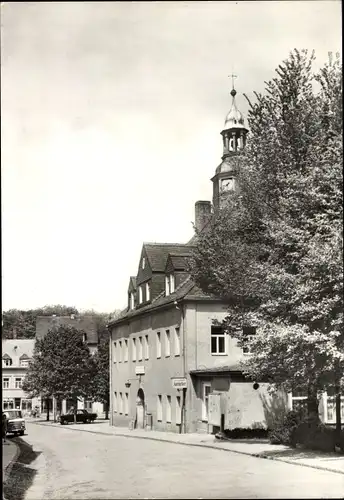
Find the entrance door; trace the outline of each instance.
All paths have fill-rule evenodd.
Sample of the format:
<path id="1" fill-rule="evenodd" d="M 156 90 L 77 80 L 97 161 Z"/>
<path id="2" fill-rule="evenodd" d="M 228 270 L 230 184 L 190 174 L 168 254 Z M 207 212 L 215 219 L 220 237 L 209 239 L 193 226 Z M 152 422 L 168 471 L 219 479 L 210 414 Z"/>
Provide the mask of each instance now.
<path id="1" fill-rule="evenodd" d="M 139 389 L 137 396 L 136 403 L 136 428 L 140 429 L 144 429 L 145 412 L 145 408 L 144 393 L 142 389 Z"/>

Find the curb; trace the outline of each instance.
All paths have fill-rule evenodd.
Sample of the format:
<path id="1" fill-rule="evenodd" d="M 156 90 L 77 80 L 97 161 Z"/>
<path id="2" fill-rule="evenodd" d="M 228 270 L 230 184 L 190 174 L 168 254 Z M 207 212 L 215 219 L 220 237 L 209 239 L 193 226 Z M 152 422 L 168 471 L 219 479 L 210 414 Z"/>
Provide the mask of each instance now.
<path id="1" fill-rule="evenodd" d="M 257 453 L 235 450 L 227 448 L 222 448 L 217 446 L 197 443 L 187 443 L 154 437 L 123 434 L 119 433 L 111 434 L 100 431 L 95 431 L 84 429 L 68 428 L 68 426 L 62 427 L 67 430 L 73 431 L 77 430 L 88 433 L 116 437 L 123 437 L 135 439 L 151 440 L 161 442 L 185 446 L 189 446 L 214 449 L 220 451 L 235 453 L 248 456 L 287 463 L 292 465 L 306 467 L 344 475 L 344 471 L 342 472 L 338 470 L 326 467 L 323 467 L 315 465 L 301 463 L 297 463 L 294 461 L 278 457 L 269 456 L 263 452 Z M 34 425 L 43 425 L 37 422 L 36 421 Z M 54 425 L 54 427 L 58 427 L 58 425 Z"/>

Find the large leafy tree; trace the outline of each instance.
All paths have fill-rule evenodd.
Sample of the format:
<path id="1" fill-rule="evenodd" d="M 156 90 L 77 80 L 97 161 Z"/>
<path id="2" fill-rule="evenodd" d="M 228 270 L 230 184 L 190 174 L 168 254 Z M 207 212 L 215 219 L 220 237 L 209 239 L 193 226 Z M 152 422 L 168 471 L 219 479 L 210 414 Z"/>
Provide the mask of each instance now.
<path id="1" fill-rule="evenodd" d="M 307 52 L 294 50 L 277 68 L 276 77 L 266 83 L 265 94 L 256 94 L 255 103 L 250 102 L 249 116 L 250 140 L 236 172 L 239 187 L 223 209 L 216 213 L 205 231 L 198 235 L 198 244 L 192 264 L 192 273 L 195 280 L 204 290 L 225 298 L 230 305 L 226 326 L 230 333 L 238 338 L 240 343 L 245 342 L 245 326 L 258 326 L 257 333 L 251 345 L 252 355 L 243 366 L 245 371 L 255 378 L 270 378 L 275 386 L 308 391 L 309 411 L 317 412 L 316 391 L 335 387 L 338 394 L 343 381 L 344 364 L 343 312 L 342 211 L 342 83 L 339 56 L 334 59 L 330 56 L 327 64 L 316 74 L 312 70 L 314 55 L 308 56 Z"/>
<path id="2" fill-rule="evenodd" d="M 92 381 L 90 393 L 93 401 L 101 402 L 104 406 L 105 418 L 108 418 L 110 398 L 109 371 L 109 339 L 108 333 L 102 337 L 99 342 L 97 351 L 94 355 L 93 359 L 96 371 Z"/>
<path id="3" fill-rule="evenodd" d="M 85 398 L 90 396 L 91 392 L 92 381 L 96 374 L 96 367 L 88 347 L 83 341 L 83 332 L 72 327 L 66 326 L 59 326 L 59 327 L 51 329 L 43 339 L 38 341 L 35 347 L 33 359 L 23 383 L 23 389 L 32 394 L 42 394 L 55 397 L 60 400 L 70 398 L 77 402 L 77 398 Z M 74 407 L 76 411 L 76 403 Z"/>

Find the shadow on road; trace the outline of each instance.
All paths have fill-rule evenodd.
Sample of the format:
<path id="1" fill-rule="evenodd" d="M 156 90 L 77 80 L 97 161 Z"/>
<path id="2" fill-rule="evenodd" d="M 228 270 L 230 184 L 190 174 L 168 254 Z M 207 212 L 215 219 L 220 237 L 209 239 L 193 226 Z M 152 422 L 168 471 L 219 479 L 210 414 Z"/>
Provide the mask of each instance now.
<path id="1" fill-rule="evenodd" d="M 30 445 L 22 438 L 17 437 L 12 440 L 19 446 L 20 452 L 15 463 L 12 466 L 4 484 L 4 497 L 8 500 L 23 500 L 28 489 L 32 484 L 37 471 L 29 466 L 42 452 L 33 451 L 33 447 Z"/>

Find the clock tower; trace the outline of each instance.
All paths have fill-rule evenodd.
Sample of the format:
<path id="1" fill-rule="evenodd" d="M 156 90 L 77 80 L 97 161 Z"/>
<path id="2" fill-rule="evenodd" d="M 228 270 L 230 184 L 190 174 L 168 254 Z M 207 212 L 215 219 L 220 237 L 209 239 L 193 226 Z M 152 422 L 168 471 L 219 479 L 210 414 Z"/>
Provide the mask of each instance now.
<path id="1" fill-rule="evenodd" d="M 246 138 L 248 130 L 245 128 L 244 119 L 242 113 L 238 110 L 235 97 L 237 93 L 233 86 L 231 91 L 232 101 L 232 105 L 230 110 L 226 117 L 224 127 L 221 133 L 223 140 L 223 151 L 222 162 L 217 168 L 214 177 L 211 179 L 213 183 L 213 201 L 214 209 L 217 210 L 225 204 L 228 196 L 232 191 L 236 189 L 236 185 L 235 174 L 239 165 L 239 156 L 241 152 L 245 147 L 246 143 Z"/>

